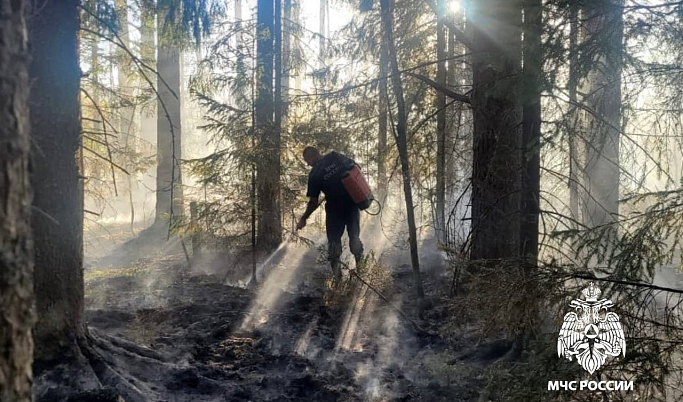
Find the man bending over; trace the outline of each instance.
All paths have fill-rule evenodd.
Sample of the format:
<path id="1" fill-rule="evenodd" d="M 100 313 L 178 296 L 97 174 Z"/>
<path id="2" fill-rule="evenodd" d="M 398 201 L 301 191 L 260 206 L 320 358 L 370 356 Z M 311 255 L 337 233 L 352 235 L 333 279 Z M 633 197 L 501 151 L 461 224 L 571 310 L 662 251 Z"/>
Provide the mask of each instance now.
<path id="1" fill-rule="evenodd" d="M 342 183 L 343 175 L 356 164 L 353 160 L 339 153 L 333 151 L 323 156 L 316 148 L 309 146 L 304 149 L 303 156 L 307 164 L 312 167 L 308 180 L 307 196 L 309 199 L 306 210 L 297 225 L 297 230 L 305 227 L 307 219 L 319 207 L 319 196 L 321 191 L 325 194 L 326 204 L 326 231 L 328 242 L 328 256 L 336 283 L 341 279 L 341 262 L 342 244 L 341 239 L 345 229 L 348 233 L 350 250 L 356 259 L 357 267 L 361 261 L 363 254 L 363 246 L 360 239 L 360 211 L 349 195 Z"/>

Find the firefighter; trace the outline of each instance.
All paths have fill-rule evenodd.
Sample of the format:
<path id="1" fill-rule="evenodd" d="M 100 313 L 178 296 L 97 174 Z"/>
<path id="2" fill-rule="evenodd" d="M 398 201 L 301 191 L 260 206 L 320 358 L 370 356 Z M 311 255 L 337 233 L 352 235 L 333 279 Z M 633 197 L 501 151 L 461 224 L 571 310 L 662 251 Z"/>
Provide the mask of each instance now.
<path id="1" fill-rule="evenodd" d="M 360 211 L 342 183 L 342 178 L 350 168 L 354 166 L 355 162 L 344 155 L 333 151 L 323 156 L 316 148 L 309 146 L 304 149 L 303 157 L 307 164 L 312 167 L 308 180 L 307 196 L 309 200 L 305 211 L 297 225 L 297 231 L 306 226 L 307 218 L 319 207 L 319 196 L 321 191 L 325 194 L 326 206 L 326 231 L 328 242 L 328 256 L 332 269 L 335 281 L 339 282 L 341 275 L 342 236 L 345 228 L 349 237 L 350 250 L 355 258 L 357 268 L 360 264 L 363 256 L 363 247 L 360 237 Z"/>

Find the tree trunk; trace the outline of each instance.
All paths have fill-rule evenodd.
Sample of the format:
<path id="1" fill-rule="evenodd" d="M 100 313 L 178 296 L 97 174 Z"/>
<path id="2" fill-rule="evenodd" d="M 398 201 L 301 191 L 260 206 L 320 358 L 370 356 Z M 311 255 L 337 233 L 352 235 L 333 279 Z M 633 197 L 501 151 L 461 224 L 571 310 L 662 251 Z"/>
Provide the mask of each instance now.
<path id="1" fill-rule="evenodd" d="M 577 230 L 580 221 L 579 202 L 580 197 L 579 192 L 579 174 L 580 169 L 579 156 L 579 136 L 577 132 L 580 128 L 578 116 L 577 100 L 577 90 L 579 82 L 578 44 L 579 30 L 579 5 L 571 2 L 570 8 L 569 69 L 569 79 L 568 88 L 570 103 L 570 126 L 568 132 L 569 156 L 569 182 L 568 184 L 570 196 L 570 216 L 575 221 L 570 224 Z"/>
<path id="2" fill-rule="evenodd" d="M 444 184 L 445 190 L 444 235 L 443 242 L 451 245 L 454 239 L 451 237 L 453 230 L 452 220 L 455 216 L 455 211 L 450 210 L 453 207 L 450 202 L 456 190 L 458 181 L 457 177 L 458 171 L 457 166 L 458 162 L 456 156 L 457 142 L 461 132 L 461 124 L 464 105 L 459 104 L 446 113 L 445 150 Z M 447 33 L 447 55 L 448 59 L 446 73 L 446 84 L 448 88 L 457 91 L 459 90 L 459 81 L 462 74 L 459 70 L 458 66 L 463 61 L 455 59 L 456 55 L 462 53 L 462 49 L 457 40 L 455 34 L 452 29 L 448 28 Z M 453 16 L 452 21 L 453 25 L 460 27 L 464 26 L 463 14 L 458 10 Z"/>
<path id="3" fill-rule="evenodd" d="M 235 8 L 234 12 L 235 18 L 237 22 L 241 22 L 242 20 L 242 0 L 235 0 Z M 239 45 L 241 41 L 239 39 L 237 42 L 238 46 Z"/>
<path id="4" fill-rule="evenodd" d="M 282 63 L 281 72 L 282 76 L 281 80 L 282 96 L 282 118 L 285 123 L 287 120 L 287 113 L 289 105 L 290 79 L 292 60 L 291 44 L 292 30 L 292 25 L 291 21 L 292 17 L 292 0 L 284 0 L 283 9 L 282 34 Z"/>
<path id="5" fill-rule="evenodd" d="M 248 55 L 251 54 L 251 49 L 252 43 L 247 41 L 244 31 L 245 27 L 242 15 L 242 9 L 243 5 L 241 0 L 235 0 L 235 6 L 234 15 L 236 23 L 237 34 L 235 36 L 235 48 L 237 49 L 239 69 L 242 70 L 246 70 L 246 66 L 244 66 L 244 62 Z M 240 85 L 233 93 L 235 105 L 239 107 L 243 107 L 248 103 L 253 109 L 253 101 L 246 96 L 246 92 Z M 254 86 L 251 84 L 250 88 Z"/>
<path id="6" fill-rule="evenodd" d="M 446 139 L 445 172 L 445 189 L 446 197 L 445 206 L 447 214 L 444 223 L 446 243 L 455 240 L 449 237 L 454 227 L 452 219 L 451 210 L 454 206 L 450 203 L 458 186 L 458 156 L 461 144 L 458 143 L 464 131 L 462 122 L 463 118 L 463 110 L 469 106 L 459 104 L 447 113 Z M 455 57 L 463 54 L 463 47 L 456 38 L 455 32 L 449 28 L 448 31 L 448 51 L 447 78 L 447 85 L 450 89 L 460 92 L 460 87 L 459 85 L 465 74 L 465 68 L 462 67 L 463 63 L 461 59 L 455 59 Z M 452 20 L 455 27 L 462 29 L 465 23 L 463 14 L 460 7 L 454 14 Z"/>
<path id="7" fill-rule="evenodd" d="M 281 159 L 281 147 L 283 111 L 282 86 L 283 75 L 282 40 L 282 0 L 274 0 L 274 76 L 274 120 L 273 135 L 275 143 L 275 147 L 278 153 L 278 164 Z M 281 187 L 278 179 L 278 183 L 275 191 L 277 191 L 277 205 L 280 210 L 277 217 L 280 220 L 277 226 L 282 228 L 282 203 L 278 201 L 281 200 Z M 278 168 L 277 177 L 280 177 L 280 172 Z"/>
<path id="8" fill-rule="evenodd" d="M 526 300 L 524 319 L 518 321 L 516 332 L 515 349 L 518 352 L 526 346 L 538 320 L 538 310 L 537 283 L 535 276 L 538 260 L 539 242 L 540 186 L 541 114 L 542 44 L 541 40 L 542 30 L 542 0 L 524 0 L 523 5 L 524 17 L 523 30 L 523 63 L 521 100 L 523 109 L 522 124 L 522 190 L 521 197 L 520 254 L 522 259 L 523 285 L 521 290 Z"/>
<path id="9" fill-rule="evenodd" d="M 446 95 L 441 91 L 437 91 L 436 96 L 437 120 L 437 149 L 436 172 L 436 205 L 435 228 L 438 240 L 441 242 L 445 242 L 445 200 L 446 188 L 445 184 L 446 154 Z M 437 0 L 437 7 L 438 11 L 437 22 L 437 58 L 438 62 L 437 67 L 437 83 L 445 87 L 446 83 L 446 32 L 443 21 L 445 14 L 446 4 L 445 0 Z"/>
<path id="10" fill-rule="evenodd" d="M 393 5 L 391 0 L 380 0 L 381 11 L 384 39 L 387 47 L 392 77 L 391 76 L 397 107 L 396 143 L 400 158 L 407 217 L 408 221 L 410 250 L 412 267 L 414 275 L 417 295 L 421 302 L 425 298 L 420 270 L 414 207 L 412 195 L 410 169 L 407 142 L 407 115 L 399 66 L 394 42 L 393 25 Z"/>
<path id="11" fill-rule="evenodd" d="M 379 76 L 380 76 L 378 96 L 379 111 L 378 132 L 377 167 L 377 189 L 378 199 L 384 203 L 387 192 L 388 179 L 386 169 L 387 148 L 388 118 L 388 108 L 387 77 L 389 73 L 389 69 L 388 52 L 386 42 L 382 37 L 380 47 L 380 57 Z"/>
<path id="12" fill-rule="evenodd" d="M 31 194 L 28 170 L 29 137 L 28 84 L 28 45 L 26 39 L 26 24 L 25 19 L 27 2 L 0 0 L 0 56 L 0 163 L 3 172 L 0 176 L 0 305 L 2 320 L 0 327 L 0 394 L 0 400 L 10 402 L 32 402 L 31 386 L 33 353 L 32 329 L 34 322 L 33 263 L 31 246 L 30 213 Z"/>
<path id="13" fill-rule="evenodd" d="M 151 66 L 156 65 L 155 23 L 155 10 L 151 9 L 147 7 L 143 7 L 140 12 L 141 18 L 140 25 L 141 23 L 140 34 L 141 35 L 140 42 L 140 55 L 142 59 L 146 64 Z"/>
<path id="14" fill-rule="evenodd" d="M 321 67 L 324 67 L 324 58 L 326 35 L 326 18 L 327 0 L 320 0 L 319 19 L 319 62 Z"/>
<path id="15" fill-rule="evenodd" d="M 130 229 L 134 234 L 135 206 L 133 200 L 133 191 L 135 166 L 133 160 L 133 155 L 137 150 L 137 143 L 135 135 L 135 128 L 134 117 L 135 109 L 133 103 L 133 88 L 129 82 L 128 75 L 130 71 L 129 62 L 129 57 L 124 49 L 117 48 L 117 73 L 119 92 L 123 105 L 120 110 L 119 127 L 119 144 L 123 154 L 123 167 L 127 170 L 129 174 L 125 174 L 126 190 L 130 211 Z M 117 14 L 119 18 L 119 36 L 123 44 L 126 48 L 130 48 L 128 14 L 128 7 L 127 0 L 116 0 L 116 4 Z"/>
<path id="16" fill-rule="evenodd" d="M 540 203 L 540 160 L 541 138 L 541 91 L 542 57 L 541 41 L 542 27 L 542 7 L 541 0 L 524 0 L 524 26 L 522 90 L 523 115 L 522 120 L 522 133 L 523 169 L 521 206 L 522 204 L 522 217 L 520 239 L 520 253 L 530 268 L 536 266 L 538 254 L 538 244 Z"/>
<path id="17" fill-rule="evenodd" d="M 164 26 L 168 11 L 161 6 L 157 11 L 158 49 L 157 69 L 159 76 L 157 80 L 158 101 L 157 106 L 157 137 L 156 220 L 181 215 L 183 194 L 181 172 L 181 155 L 182 139 L 180 87 L 181 83 L 180 58 L 180 49 L 174 44 Z"/>
<path id="18" fill-rule="evenodd" d="M 448 58 L 446 78 L 448 86 L 452 89 L 457 85 L 456 79 L 456 75 L 458 60 L 455 60 L 456 50 L 458 47 L 457 41 L 454 33 L 450 29 L 446 32 L 448 33 L 447 38 L 448 45 L 447 54 Z M 457 17 L 453 19 L 453 24 L 458 24 Z"/>
<path id="19" fill-rule="evenodd" d="M 156 66 L 155 19 L 155 10 L 148 7 L 143 7 L 140 11 L 140 55 L 142 60 L 149 66 Z M 140 113 L 139 130 L 138 136 L 142 140 L 141 144 L 155 144 L 157 135 L 157 105 L 158 101 L 152 92 L 152 88 L 148 88 L 146 93 L 151 94 L 149 102 L 146 103 Z M 156 179 L 154 174 L 145 173 L 140 176 L 141 185 L 145 189 L 153 189 L 156 187 Z M 145 194 L 142 213 L 143 220 L 150 216 L 146 212 L 148 208 L 147 190 L 145 190 Z M 144 157 L 150 157 L 154 155 L 153 151 L 147 146 L 141 147 L 144 151 Z M 156 87 L 153 73 L 148 75 L 152 81 L 151 85 Z M 156 195 L 150 201 L 156 203 Z"/>
<path id="20" fill-rule="evenodd" d="M 124 104 L 120 113 L 119 126 L 119 130 L 126 144 L 131 131 L 130 129 L 133 123 L 132 117 L 133 109 L 128 103 L 132 100 L 132 87 L 129 85 L 128 78 L 129 67 L 128 62 L 128 56 L 125 50 L 117 47 L 116 51 L 117 55 L 117 73 L 119 92 Z M 127 0 L 116 0 L 116 10 L 119 22 L 119 30 L 118 34 L 121 39 L 122 43 L 126 48 L 130 48 L 128 20 L 128 7 Z"/>
<path id="21" fill-rule="evenodd" d="M 586 95 L 582 101 L 595 115 L 587 114 L 587 140 L 584 173 L 584 184 L 588 193 L 584 200 L 583 223 L 589 227 L 597 227 L 617 221 L 619 189 L 619 147 L 621 123 L 621 69 L 623 45 L 623 5 L 601 0 L 584 5 L 585 20 L 584 27 L 586 40 L 591 40 L 594 46 L 603 46 L 595 60 L 591 60 L 591 68 L 586 79 Z"/>
<path id="22" fill-rule="evenodd" d="M 521 113 L 519 101 L 519 87 L 521 44 L 521 9 L 519 3 L 505 0 L 481 0 L 471 3 L 467 20 L 473 22 L 467 25 L 472 34 L 472 42 L 478 45 L 472 57 L 472 70 L 473 76 L 472 103 L 474 128 L 472 194 L 472 229 L 471 260 L 518 258 L 520 249 L 520 217 Z"/>
<path id="23" fill-rule="evenodd" d="M 256 132 L 260 139 L 260 156 L 257 168 L 259 215 L 259 245 L 265 249 L 275 249 L 282 241 L 279 198 L 280 184 L 280 140 L 279 133 L 274 124 L 273 64 L 274 60 L 274 0 L 259 0 L 257 15 L 257 60 L 256 79 L 258 91 L 255 107 L 255 124 Z"/>
<path id="24" fill-rule="evenodd" d="M 300 19 L 301 8 L 301 0 L 294 0 L 292 8 L 292 22 L 298 26 L 302 25 Z M 297 70 L 294 87 L 297 93 L 299 93 L 301 89 L 302 79 L 302 75 L 299 70 Z M 294 35 L 294 43 L 298 53 L 301 46 L 300 39 L 298 35 Z"/>
<path id="25" fill-rule="evenodd" d="M 79 90 L 81 72 L 78 65 L 79 1 L 75 0 L 43 2 L 30 19 L 29 31 L 32 61 L 30 71 L 31 90 L 30 97 L 30 117 L 34 149 L 32 153 L 32 185 L 34 192 L 32 222 L 35 250 L 35 292 L 37 297 L 38 324 L 34 331 L 36 363 L 67 360 L 78 355 L 77 341 L 85 332 L 84 318 L 83 243 L 83 190 L 76 157 L 80 147 L 80 123 Z"/>

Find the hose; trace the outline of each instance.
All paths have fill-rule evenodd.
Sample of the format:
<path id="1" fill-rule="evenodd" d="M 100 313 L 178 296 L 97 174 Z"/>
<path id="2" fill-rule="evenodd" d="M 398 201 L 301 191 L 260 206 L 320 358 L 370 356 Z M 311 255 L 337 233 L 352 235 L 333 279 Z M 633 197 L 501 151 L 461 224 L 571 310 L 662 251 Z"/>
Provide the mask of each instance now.
<path id="1" fill-rule="evenodd" d="M 373 199 L 371 203 L 372 206 L 372 202 L 376 202 L 379 208 L 378 209 L 376 213 L 369 212 L 369 207 L 363 211 L 372 216 L 376 216 L 380 214 L 382 210 L 382 206 L 380 202 L 376 199 L 373 198 Z"/>

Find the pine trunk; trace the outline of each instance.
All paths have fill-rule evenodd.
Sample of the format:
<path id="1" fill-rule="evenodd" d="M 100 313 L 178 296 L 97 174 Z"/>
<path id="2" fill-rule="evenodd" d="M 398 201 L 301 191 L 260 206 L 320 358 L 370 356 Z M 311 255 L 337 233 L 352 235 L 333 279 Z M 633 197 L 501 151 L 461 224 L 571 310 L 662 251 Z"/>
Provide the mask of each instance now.
<path id="1" fill-rule="evenodd" d="M 0 176 L 0 304 L 2 308 L 0 330 L 0 400 L 10 402 L 32 402 L 31 386 L 33 353 L 33 340 L 31 332 L 34 322 L 33 263 L 31 246 L 30 209 L 31 194 L 28 171 L 29 136 L 28 85 L 28 45 L 26 39 L 26 23 L 25 19 L 27 2 L 0 0 L 0 89 L 0 163 L 3 172 Z"/>
<path id="2" fill-rule="evenodd" d="M 445 241 L 445 202 L 446 188 L 445 184 L 446 168 L 446 95 L 441 91 L 437 91 L 436 96 L 437 120 L 437 149 L 436 172 L 436 218 L 435 227 L 438 240 L 442 242 Z M 438 62 L 437 67 L 437 83 L 445 87 L 446 83 L 446 32 L 443 20 L 445 13 L 446 4 L 445 0 L 437 0 L 438 13 L 437 20 L 437 58 Z"/>
<path id="3" fill-rule="evenodd" d="M 283 75 L 282 40 L 282 0 L 274 0 L 274 86 L 274 125 L 272 134 L 275 142 L 275 148 L 278 153 L 278 166 L 281 159 L 281 148 L 283 112 L 282 85 Z M 282 227 L 282 217 L 281 188 L 279 179 L 274 191 L 277 191 L 277 206 L 279 209 L 277 227 Z M 279 165 L 276 176 L 280 177 Z"/>
<path id="4" fill-rule="evenodd" d="M 259 0 L 257 14 L 257 67 L 256 71 L 257 93 L 255 108 L 255 124 L 256 132 L 260 140 L 260 156 L 257 167 L 258 197 L 259 212 L 258 237 L 259 245 L 267 250 L 276 248 L 282 241 L 279 194 L 280 188 L 280 141 L 279 132 L 274 125 L 274 90 L 273 86 L 274 58 L 274 36 L 275 31 L 274 16 L 274 0 Z"/>
<path id="5" fill-rule="evenodd" d="M 294 0 L 292 8 L 292 23 L 300 27 L 301 23 L 300 19 L 301 9 L 301 0 Z M 299 93 L 301 89 L 302 81 L 302 75 L 298 69 L 295 78 L 294 87 L 297 93 Z M 298 35 L 294 35 L 294 46 L 296 50 L 297 54 L 301 48 L 301 44 L 300 39 Z"/>
<path id="6" fill-rule="evenodd" d="M 325 66 L 324 65 L 324 58 L 326 35 L 326 18 L 327 0 L 320 0 L 319 19 L 319 62 L 321 67 Z"/>
<path id="7" fill-rule="evenodd" d="M 454 194 L 457 190 L 458 180 L 458 154 L 463 155 L 459 152 L 456 152 L 459 146 L 462 146 L 460 138 L 463 132 L 462 127 L 463 111 L 467 106 L 459 103 L 454 107 L 450 109 L 450 113 L 447 113 L 445 147 L 446 151 L 445 158 L 445 217 L 444 227 L 445 243 L 451 243 L 454 239 L 450 237 L 455 227 L 454 211 L 451 209 L 455 207 L 448 201 L 453 199 Z M 448 59 L 446 77 L 448 88 L 458 91 L 460 90 L 459 84 L 463 74 L 464 68 L 459 68 L 462 64 L 462 60 L 455 57 L 463 53 L 463 49 L 457 40 L 454 32 L 448 28 Z M 453 15 L 453 24 L 457 27 L 463 27 L 464 21 L 462 12 L 458 11 Z"/>
<path id="8" fill-rule="evenodd" d="M 580 222 L 579 201 L 580 197 L 579 192 L 579 174 L 580 170 L 579 153 L 579 140 L 580 136 L 577 131 L 580 129 L 577 104 L 578 100 L 577 95 L 577 90 L 579 82 L 578 48 L 579 26 L 579 5 L 572 3 L 570 9 L 569 66 L 569 80 L 568 85 L 569 89 L 570 111 L 570 124 L 568 132 L 569 158 L 569 173 L 568 184 L 570 196 L 570 215 L 573 220 L 571 224 L 577 230 Z"/>
<path id="9" fill-rule="evenodd" d="M 281 72 L 282 76 L 281 80 L 282 94 L 282 111 L 283 125 L 287 120 L 287 113 L 289 105 L 290 79 L 292 60 L 291 44 L 292 30 L 292 25 L 291 21 L 292 17 L 292 0 L 284 0 L 283 5 L 282 34 L 282 63 Z"/>
<path id="10" fill-rule="evenodd" d="M 538 244 L 540 203 L 540 160 L 541 138 L 541 91 L 542 57 L 541 41 L 542 27 L 542 7 L 541 0 L 525 0 L 524 7 L 524 26 L 522 90 L 523 116 L 522 121 L 522 148 L 523 154 L 522 161 L 523 165 L 522 190 L 522 217 L 520 239 L 521 255 L 530 267 L 536 266 L 538 254 Z"/>
<path id="11" fill-rule="evenodd" d="M 388 180 L 386 169 L 387 147 L 388 119 L 388 107 L 387 78 L 389 71 L 389 66 L 387 45 L 384 39 L 381 39 L 380 52 L 379 80 L 378 102 L 379 106 L 378 137 L 377 162 L 377 189 L 378 199 L 383 203 L 387 194 Z"/>
<path id="12" fill-rule="evenodd" d="M 180 50 L 168 37 L 169 32 L 165 32 L 164 27 L 167 11 L 162 7 L 157 11 L 158 43 L 157 71 L 159 75 L 157 82 L 158 99 L 157 106 L 157 140 L 156 215 L 157 221 L 167 218 L 182 215 L 182 204 L 183 196 L 181 172 L 181 157 L 182 137 L 181 114 L 181 89 Z"/>
<path id="13" fill-rule="evenodd" d="M 37 302 L 38 322 L 34 332 L 36 362 L 62 361 L 78 356 L 77 340 L 85 334 L 84 315 L 83 247 L 83 189 L 77 162 L 81 134 L 79 92 L 81 74 L 78 63 L 79 0 L 45 1 L 30 19 L 29 33 L 32 61 L 29 75 L 31 83 L 30 104 L 30 118 L 33 143 L 31 183 L 34 191 L 32 222 L 35 250 L 35 290 Z"/>
<path id="14" fill-rule="evenodd" d="M 135 127 L 134 116 L 135 110 L 133 102 L 133 87 L 129 82 L 128 75 L 130 71 L 129 61 L 129 57 L 125 50 L 117 47 L 117 73 L 119 92 L 123 104 L 119 112 L 119 135 L 118 139 L 120 148 L 123 153 L 123 167 L 127 170 L 129 174 L 124 173 L 126 185 L 125 191 L 130 210 L 130 230 L 134 233 L 135 207 L 133 200 L 133 191 L 135 166 L 132 160 L 132 156 L 137 150 L 137 142 L 135 134 Z M 127 0 L 116 0 L 116 4 L 117 14 L 119 18 L 119 36 L 123 44 L 126 48 L 130 48 L 128 13 L 128 7 Z"/>
<path id="15" fill-rule="evenodd" d="M 619 147 L 621 124 L 621 70 L 623 43 L 623 7 L 604 0 L 587 3 L 583 11 L 585 15 L 584 35 L 595 46 L 599 45 L 604 46 L 591 64 L 592 68 L 588 73 L 586 80 L 586 95 L 582 101 L 595 115 L 586 114 L 587 138 L 584 173 L 584 185 L 588 193 L 583 202 L 583 224 L 592 228 L 610 224 L 617 221 L 620 177 L 619 164 Z"/>
<path id="16" fill-rule="evenodd" d="M 415 217 L 411 185 L 410 167 L 407 144 L 407 112 L 404 99 L 403 88 L 394 41 L 393 26 L 393 2 L 389 0 L 380 0 L 382 24 L 384 37 L 387 47 L 392 77 L 391 76 L 397 108 L 396 143 L 400 159 L 409 233 L 409 241 L 412 267 L 415 278 L 416 293 L 421 302 L 425 298 L 420 270 Z"/>
<path id="17" fill-rule="evenodd" d="M 472 71 L 473 77 L 472 102 L 474 130 L 473 138 L 472 217 L 471 260 L 482 260 L 518 258 L 520 249 L 520 223 L 521 115 L 519 96 L 521 41 L 521 9 L 519 3 L 505 0 L 483 0 L 471 3 L 467 20 L 473 22 L 467 25 L 472 34 L 472 42 L 478 45 L 472 57 Z"/>
<path id="18" fill-rule="evenodd" d="M 141 140 L 140 145 L 146 145 L 140 149 L 144 151 L 144 156 L 149 157 L 154 155 L 155 150 L 147 146 L 150 144 L 155 144 L 157 133 L 157 99 L 153 92 L 152 87 L 140 92 L 149 96 L 149 101 L 145 103 L 139 114 L 139 130 L 138 135 Z M 155 12 L 147 7 L 143 7 L 140 12 L 140 55 L 142 60 L 149 66 L 156 66 L 155 19 Z M 141 186 L 146 189 L 154 189 L 156 186 L 156 179 L 154 174 L 147 173 L 140 176 L 140 180 Z M 149 208 L 147 198 L 145 197 L 142 214 L 145 220 L 150 216 L 146 212 Z M 154 75 L 150 74 L 148 76 L 152 81 L 151 85 L 155 87 Z M 155 196 L 151 201 L 156 203 Z"/>

